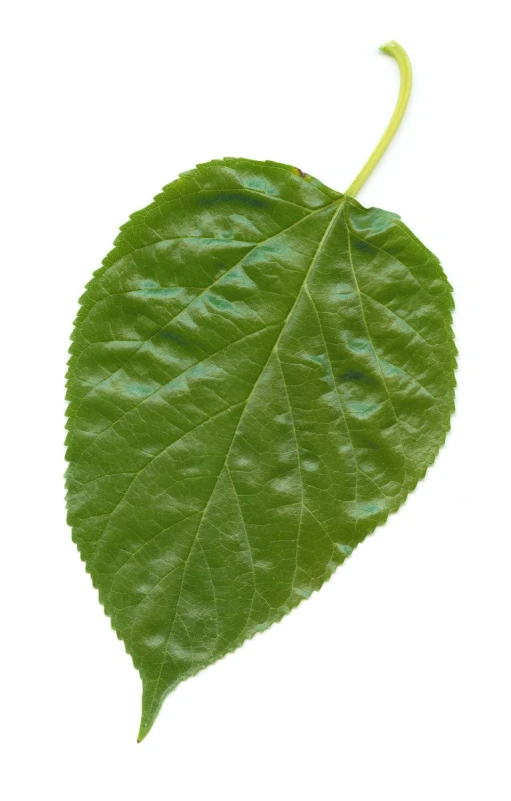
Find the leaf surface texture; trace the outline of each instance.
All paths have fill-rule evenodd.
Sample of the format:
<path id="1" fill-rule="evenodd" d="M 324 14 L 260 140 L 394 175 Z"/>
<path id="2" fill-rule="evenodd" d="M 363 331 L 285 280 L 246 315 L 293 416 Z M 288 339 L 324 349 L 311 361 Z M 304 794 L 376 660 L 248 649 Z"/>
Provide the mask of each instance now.
<path id="1" fill-rule="evenodd" d="M 196 167 L 165 188 L 150 206 L 132 216 L 84 293 L 75 325 L 68 376 L 68 509 L 74 537 L 105 609 L 143 678 L 143 710 L 140 738 L 150 729 L 166 695 L 182 681 L 272 624 L 320 587 L 357 544 L 401 504 L 434 459 L 445 438 L 453 408 L 455 352 L 451 327 L 452 292 L 438 261 L 394 214 L 361 205 L 287 165 L 227 158 Z"/>

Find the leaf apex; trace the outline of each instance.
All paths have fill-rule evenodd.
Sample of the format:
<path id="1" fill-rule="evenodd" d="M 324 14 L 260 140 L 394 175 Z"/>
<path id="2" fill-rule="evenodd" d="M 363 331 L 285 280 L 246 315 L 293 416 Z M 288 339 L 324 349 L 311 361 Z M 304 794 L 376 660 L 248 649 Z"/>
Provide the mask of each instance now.
<path id="1" fill-rule="evenodd" d="M 142 742 L 151 730 L 156 719 L 160 711 L 162 704 L 169 692 L 169 688 L 160 690 L 160 681 L 149 681 L 142 679 L 143 686 L 142 701 L 142 709 L 140 726 L 137 738 L 137 743 Z"/>
<path id="2" fill-rule="evenodd" d="M 137 737 L 137 744 L 142 742 L 145 738 L 151 729 L 153 724 L 154 720 L 148 721 L 146 717 L 142 715 L 139 731 Z"/>

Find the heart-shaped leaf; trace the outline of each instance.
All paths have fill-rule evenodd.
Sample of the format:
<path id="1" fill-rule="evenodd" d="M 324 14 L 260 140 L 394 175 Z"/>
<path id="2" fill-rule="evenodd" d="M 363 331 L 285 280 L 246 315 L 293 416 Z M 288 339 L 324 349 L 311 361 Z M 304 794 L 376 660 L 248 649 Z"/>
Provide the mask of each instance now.
<path id="1" fill-rule="evenodd" d="M 132 216 L 86 290 L 74 329 L 68 380 L 68 509 L 74 537 L 115 630 L 124 641 L 143 680 L 143 710 L 140 739 L 148 732 L 166 695 L 180 682 L 274 623 L 321 585 L 359 542 L 401 504 L 432 463 L 446 435 L 453 406 L 455 353 L 451 328 L 452 292 L 438 261 L 394 214 L 363 206 L 292 167 L 271 162 L 227 159 L 198 166 L 165 188 L 150 206 Z"/>

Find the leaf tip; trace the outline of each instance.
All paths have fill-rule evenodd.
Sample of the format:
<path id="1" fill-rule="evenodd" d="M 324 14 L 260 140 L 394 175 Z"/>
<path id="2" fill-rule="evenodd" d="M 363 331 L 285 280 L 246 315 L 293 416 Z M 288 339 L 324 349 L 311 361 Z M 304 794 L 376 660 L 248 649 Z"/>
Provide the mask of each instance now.
<path id="1" fill-rule="evenodd" d="M 137 743 L 142 742 L 151 730 L 159 711 L 161 704 L 158 705 L 155 710 L 152 704 L 148 707 L 144 702 L 143 704 L 142 712 L 139 730 L 137 738 Z"/>
<path id="2" fill-rule="evenodd" d="M 137 744 L 142 742 L 145 738 L 149 732 L 152 726 L 153 721 L 147 721 L 143 716 L 142 718 L 139 730 L 137 737 Z"/>
<path id="3" fill-rule="evenodd" d="M 163 701 L 168 693 L 167 689 L 157 693 L 158 687 L 158 682 L 143 681 L 142 710 L 139 732 L 138 731 L 137 743 L 140 743 L 148 734 L 151 730 L 161 708 Z"/>

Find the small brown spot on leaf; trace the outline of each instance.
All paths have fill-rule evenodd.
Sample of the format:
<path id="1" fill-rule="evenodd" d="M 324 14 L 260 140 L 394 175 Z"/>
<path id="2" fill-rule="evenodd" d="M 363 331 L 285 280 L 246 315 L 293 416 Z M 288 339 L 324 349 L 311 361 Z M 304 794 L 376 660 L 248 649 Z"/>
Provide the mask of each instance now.
<path id="1" fill-rule="evenodd" d="M 309 178 L 309 175 L 301 170 L 300 168 L 293 168 L 293 172 L 297 175 L 302 178 L 307 179 Z"/>

